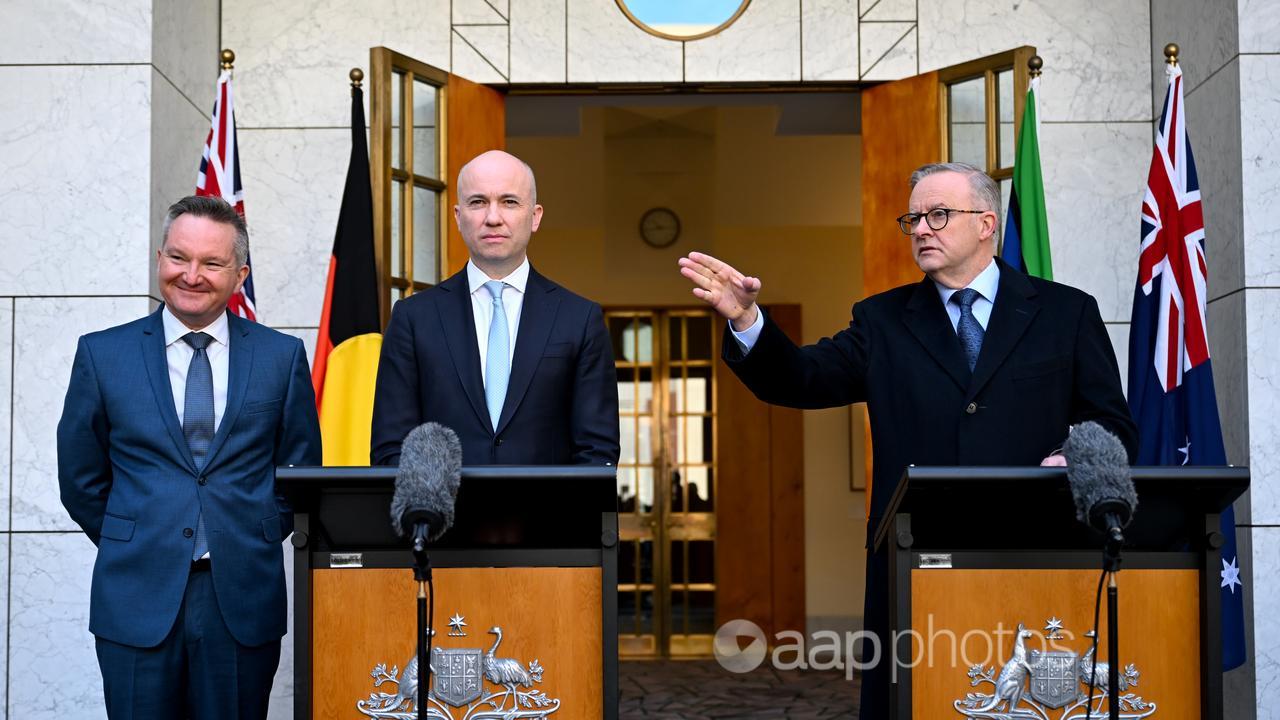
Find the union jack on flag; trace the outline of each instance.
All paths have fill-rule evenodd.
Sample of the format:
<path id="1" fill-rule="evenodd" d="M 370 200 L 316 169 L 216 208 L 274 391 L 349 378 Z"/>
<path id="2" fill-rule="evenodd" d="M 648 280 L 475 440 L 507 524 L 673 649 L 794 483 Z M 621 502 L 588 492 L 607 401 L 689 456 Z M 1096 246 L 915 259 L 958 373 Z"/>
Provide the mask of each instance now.
<path id="1" fill-rule="evenodd" d="M 1130 333 L 1128 392 L 1130 409 L 1139 428 L 1138 465 L 1179 465 L 1220 466 L 1226 463 L 1209 354 L 1206 319 L 1207 298 L 1205 232 L 1199 184 L 1185 120 L 1182 70 L 1175 65 L 1168 66 L 1169 86 L 1158 128 L 1141 215 L 1141 243 Z M 1233 507 L 1229 506 L 1221 514 L 1221 575 L 1222 664 L 1225 671 L 1245 662 L 1244 610 Z"/>
<path id="2" fill-rule="evenodd" d="M 217 94 L 211 120 L 211 128 L 205 143 L 199 169 L 195 195 L 220 197 L 233 206 L 243 219 L 244 213 L 243 196 L 239 164 L 230 69 L 223 69 L 217 83 Z M 229 299 L 228 308 L 237 315 L 256 322 L 256 306 L 252 271 L 240 289 Z M 246 264 L 252 266 L 247 259 Z"/>

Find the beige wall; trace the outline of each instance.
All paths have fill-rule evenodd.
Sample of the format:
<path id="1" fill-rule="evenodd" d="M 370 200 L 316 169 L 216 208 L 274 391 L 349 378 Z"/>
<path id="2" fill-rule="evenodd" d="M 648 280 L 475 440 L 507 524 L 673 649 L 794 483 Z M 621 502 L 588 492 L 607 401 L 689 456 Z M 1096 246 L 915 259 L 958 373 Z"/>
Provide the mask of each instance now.
<path id="1" fill-rule="evenodd" d="M 763 280 L 765 301 L 802 305 L 804 341 L 811 342 L 847 326 L 850 306 L 861 286 L 860 137 L 852 135 L 776 136 L 777 108 L 767 106 L 627 107 L 621 97 L 617 107 L 584 107 L 577 137 L 509 137 L 508 149 L 528 161 L 537 172 L 539 199 L 546 209 L 542 227 L 530 246 L 531 259 L 542 273 L 607 306 L 697 303 L 676 268 L 676 258 L 695 249 L 715 254 Z M 848 410 L 840 409 L 805 413 L 805 516 L 807 616 L 820 626 L 852 624 L 861 614 L 864 527 L 864 493 L 849 491 Z M 673 208 L 682 220 L 682 238 L 673 246 L 659 251 L 643 244 L 636 228 L 642 213 L 654 205 Z"/>

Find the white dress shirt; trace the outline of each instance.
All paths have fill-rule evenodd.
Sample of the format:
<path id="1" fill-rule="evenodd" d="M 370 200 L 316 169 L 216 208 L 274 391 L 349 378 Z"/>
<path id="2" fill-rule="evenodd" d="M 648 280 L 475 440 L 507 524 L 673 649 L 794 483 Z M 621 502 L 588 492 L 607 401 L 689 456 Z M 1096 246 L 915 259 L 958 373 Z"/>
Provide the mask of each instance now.
<path id="1" fill-rule="evenodd" d="M 972 307 L 973 315 L 985 332 L 988 325 L 997 293 L 1000 273 L 998 264 L 993 261 L 967 286 L 976 290 L 979 295 Z M 728 327 L 745 356 L 757 341 L 762 330 L 764 321 L 764 310 L 758 307 L 757 317 L 753 325 L 741 332 L 735 331 L 731 322 Z M 951 323 L 953 330 L 957 328 L 960 315 L 960 306 L 949 302 L 952 295 L 959 290 L 947 287 L 935 281 L 935 285 Z"/>
<path id="2" fill-rule="evenodd" d="M 484 284 L 494 279 L 489 277 L 469 260 L 466 267 L 479 353 L 482 379 L 487 369 L 487 350 L 489 330 L 492 319 L 493 307 L 492 296 Z M 530 270 L 530 265 L 527 257 L 515 270 L 502 280 L 504 284 L 502 296 L 502 303 L 506 313 L 508 333 L 510 337 L 508 346 L 509 366 L 513 359 L 522 307 Z"/>
<path id="3" fill-rule="evenodd" d="M 178 419 L 180 426 L 184 418 L 186 380 L 194 349 L 181 338 L 192 332 L 204 332 L 214 339 L 205 349 L 211 368 L 213 385 L 215 432 L 220 425 L 226 407 L 229 372 L 229 326 L 225 312 L 218 315 L 217 319 L 207 327 L 196 330 L 189 329 L 165 307 L 162 312 L 168 373 Z"/>

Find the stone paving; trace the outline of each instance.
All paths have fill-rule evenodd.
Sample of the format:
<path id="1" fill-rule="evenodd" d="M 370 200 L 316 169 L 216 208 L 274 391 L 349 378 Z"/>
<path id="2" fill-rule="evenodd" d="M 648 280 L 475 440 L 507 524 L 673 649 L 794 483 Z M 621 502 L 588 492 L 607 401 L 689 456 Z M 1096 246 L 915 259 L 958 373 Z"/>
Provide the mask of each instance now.
<path id="1" fill-rule="evenodd" d="M 725 671 L 715 660 L 695 661 L 629 661 L 620 663 L 619 680 L 621 695 L 620 720 L 650 720 L 656 718 L 675 720 L 824 720 L 830 718 L 857 718 L 858 677 L 847 681 L 842 671 L 778 671 L 766 665 L 750 673 L 736 674 Z"/>

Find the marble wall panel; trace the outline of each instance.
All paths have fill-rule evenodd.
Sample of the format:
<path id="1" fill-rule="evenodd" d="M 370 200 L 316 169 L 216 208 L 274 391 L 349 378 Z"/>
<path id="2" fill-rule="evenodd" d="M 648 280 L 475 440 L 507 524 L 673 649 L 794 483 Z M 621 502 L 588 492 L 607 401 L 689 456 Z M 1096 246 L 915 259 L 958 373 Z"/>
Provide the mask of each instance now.
<path id="1" fill-rule="evenodd" d="M 220 0 L 154 0 L 152 44 L 152 64 L 191 102 L 210 111 L 215 99 L 214 87 L 220 71 L 220 50 L 218 46 L 220 34 Z"/>
<path id="2" fill-rule="evenodd" d="M 0 64 L 65 64 L 144 63 L 149 62 L 152 37 L 152 0 L 93 0 L 9 0 L 4 6 L 4 22 L 0 24 Z"/>
<path id="3" fill-rule="evenodd" d="M 260 320 L 270 326 L 307 327 L 318 325 L 350 151 L 350 129 L 266 130 L 243 130 L 239 136 L 242 157 L 254 159 L 241 163 L 252 248 L 254 281 Z"/>
<path id="4" fill-rule="evenodd" d="M 12 521 L 12 530 L 79 530 L 61 505 L 57 478 L 56 429 L 61 413 L 79 335 L 131 321 L 150 312 L 150 301 L 144 296 L 128 297 L 19 298 L 15 301 L 13 378 Z"/>
<path id="5" fill-rule="evenodd" d="M 713 36 L 685 43 L 685 80 L 692 82 L 763 81 L 798 81 L 801 76 L 801 7 L 795 0 L 754 0 L 732 25 Z"/>
<path id="6" fill-rule="evenodd" d="M 1280 194 L 1280 164 L 1275 159 L 1280 156 L 1280 93 L 1254 90 L 1280 87 L 1280 55 L 1241 55 L 1240 60 L 1240 87 L 1250 90 L 1241 93 L 1240 112 L 1243 194 L 1245 285 L 1280 287 L 1280 225 L 1276 223 L 1275 200 Z"/>
<path id="7" fill-rule="evenodd" d="M 859 38 L 860 75 L 863 80 L 894 80 L 914 75 L 919 71 L 917 39 L 919 30 L 914 23 L 904 22 L 860 23 Z"/>
<path id="8" fill-rule="evenodd" d="M 369 48 L 382 45 L 446 71 L 450 69 L 450 0 L 370 0 L 361 3 L 333 0 L 300 3 L 283 0 L 222 0 L 222 44 L 236 51 L 236 108 L 239 129 L 269 127 L 349 127 L 349 69 L 356 66 L 369 72 Z M 242 151 L 242 163 L 251 157 Z"/>
<path id="9" fill-rule="evenodd" d="M 9 592 L 9 566 L 11 535 L 7 533 L 0 533 L 0 577 L 5 581 L 0 589 L 0 637 L 9 638 L 9 619 L 10 615 Z M 8 679 L 8 653 L 0 654 L 0 677 Z M 8 708 L 8 689 L 7 682 L 0 689 L 0 707 Z"/>
<path id="10" fill-rule="evenodd" d="M 801 6 L 802 48 L 802 79 L 806 81 L 858 80 L 859 43 L 858 22 L 847 0 L 806 0 Z"/>
<path id="11" fill-rule="evenodd" d="M 969 0 L 961 5 L 947 0 L 919 0 L 920 72 L 925 72 L 1026 45 L 1035 46 L 1046 63 L 1041 88 L 1041 121 L 1085 121 L 1146 120 L 1151 117 L 1149 43 L 1147 30 L 1150 26 L 1149 0 L 1120 0 L 1104 3 L 1062 3 L 1055 0 Z"/>
<path id="12" fill-rule="evenodd" d="M 1235 57 L 1239 51 L 1237 0 L 1176 0 L 1152 4 L 1151 29 L 1151 67 L 1153 78 L 1154 113 L 1158 118 L 1166 84 L 1164 46 L 1175 41 L 1180 47 L 1180 65 L 1184 71 L 1185 88 L 1188 93 L 1196 88 Z"/>
<path id="13" fill-rule="evenodd" d="M 12 364 L 14 345 L 13 298 L 0 298 L 0 532 L 9 531 L 10 515 L 8 511 L 11 490 L 12 420 Z M 7 576 L 0 573 L 0 581 Z"/>
<path id="14" fill-rule="evenodd" d="M 650 35 L 626 18 L 613 0 L 567 0 L 567 43 L 568 51 L 567 78 L 569 82 L 679 82 L 683 80 L 683 43 Z"/>
<path id="15" fill-rule="evenodd" d="M 455 26 L 452 33 L 452 72 L 474 82 L 490 84 L 507 82 L 510 56 L 509 29 L 507 25 L 476 25 L 472 26 Z"/>
<path id="16" fill-rule="evenodd" d="M 6 171 L 0 175 L 0 215 L 6 219 L 6 230 L 0 237 L 0 295 L 141 294 L 148 290 L 149 225 L 146 199 L 150 197 L 151 67 L 141 66 L 82 66 L 0 67 L 0 85 L 21 102 L 0 103 L 0 152 Z M 108 179 L 104 180 L 103 159 L 109 157 Z"/>
<path id="17" fill-rule="evenodd" d="M 1249 407 L 1248 393 L 1247 360 L 1248 355 L 1244 291 L 1237 291 L 1219 298 L 1211 299 L 1207 307 L 1207 318 L 1211 357 L 1217 402 L 1227 460 L 1230 464 L 1249 465 L 1249 414 L 1243 410 Z M 1242 523 L 1248 518 L 1238 518 Z"/>
<path id="18" fill-rule="evenodd" d="M 1045 123 L 1041 126 L 1040 145 L 1055 279 L 1089 292 L 1097 299 L 1104 322 L 1126 322 L 1130 320 L 1139 243 L 1138 221 L 1150 156 L 1150 125 L 1146 123 Z"/>
<path id="19" fill-rule="evenodd" d="M 1280 5 L 1270 0 L 1238 0 L 1238 5 L 1240 53 L 1280 53 Z"/>
<path id="20" fill-rule="evenodd" d="M 148 213 L 150 243 L 145 259 L 141 260 L 148 273 L 148 286 L 153 297 L 160 298 L 156 280 L 154 256 L 161 243 L 162 222 L 168 207 L 175 201 L 194 192 L 203 144 L 209 129 L 210 119 L 164 76 L 152 69 L 152 100 L 154 111 L 151 117 L 151 148 L 150 205 Z"/>
<path id="21" fill-rule="evenodd" d="M 1280 326 L 1280 288 L 1254 289 L 1245 290 L 1245 314 L 1247 326 L 1249 454 L 1248 462 L 1253 480 L 1251 486 L 1252 522 L 1261 525 L 1280 525 L 1280 446 L 1276 443 L 1280 435 L 1280 394 L 1274 389 L 1280 385 L 1280 336 L 1275 329 Z"/>
<path id="22" fill-rule="evenodd" d="M 1252 529 L 1253 560 L 1252 575 L 1254 584 L 1253 591 L 1254 632 L 1248 648 L 1255 654 L 1256 672 L 1256 704 L 1259 718 L 1273 718 L 1271 711 L 1280 707 L 1280 527 L 1256 527 Z"/>
<path id="23" fill-rule="evenodd" d="M 1216 74 L 1185 97 L 1186 123 L 1194 154 L 1200 186 L 1206 233 L 1205 243 L 1209 273 L 1209 297 L 1219 297 L 1243 287 L 1245 280 L 1245 238 L 1243 224 L 1244 200 L 1241 167 L 1242 147 L 1240 108 L 1241 92 L 1238 60 L 1233 59 Z M 1159 89 L 1162 103 L 1165 89 L 1162 85 Z"/>
<path id="24" fill-rule="evenodd" d="M 858 10 L 860 22 L 901 21 L 915 21 L 917 16 L 917 9 L 915 0 L 860 0 Z"/>
<path id="25" fill-rule="evenodd" d="M 562 83 L 566 81 L 567 33 L 566 4 L 562 2 L 544 4 L 535 0 L 515 0 L 510 6 L 510 78 L 512 83 Z"/>
<path id="26" fill-rule="evenodd" d="M 92 636 L 88 630 L 90 586 L 95 547 L 81 532 L 69 533 L 16 533 L 11 536 L 12 550 L 10 582 L 8 708 L 17 715 L 34 720 L 61 720 L 65 718 L 105 718 L 101 679 Z"/>
<path id="27" fill-rule="evenodd" d="M 492 24 L 506 24 L 509 12 L 504 3 L 500 3 L 495 0 L 453 0 L 451 11 L 452 24 L 457 25 Z"/>

